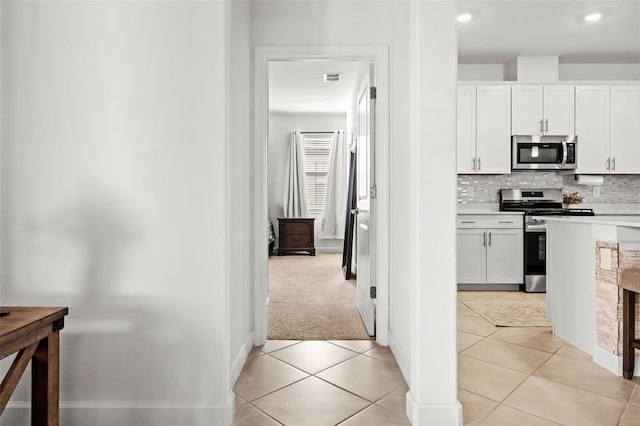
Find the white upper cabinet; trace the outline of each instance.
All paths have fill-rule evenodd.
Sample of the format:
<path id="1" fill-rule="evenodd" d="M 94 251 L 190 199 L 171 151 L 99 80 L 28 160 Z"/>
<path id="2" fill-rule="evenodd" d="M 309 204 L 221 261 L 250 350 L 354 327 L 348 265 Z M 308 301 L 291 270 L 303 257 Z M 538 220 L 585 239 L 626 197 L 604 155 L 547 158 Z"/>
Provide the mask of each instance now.
<path id="1" fill-rule="evenodd" d="M 457 172 L 461 174 L 468 174 L 475 173 L 475 159 L 476 155 L 475 151 L 476 139 L 476 90 L 475 86 L 459 86 L 457 93 Z"/>
<path id="2" fill-rule="evenodd" d="M 596 174 L 640 174 L 640 86 L 576 86 L 576 134 L 578 138 L 578 167 L 575 173 Z"/>
<path id="3" fill-rule="evenodd" d="M 511 173 L 510 155 L 511 135 L 510 129 L 511 117 L 511 103 L 510 88 L 506 86 L 477 86 L 476 135 L 476 173 L 491 174 Z"/>
<path id="4" fill-rule="evenodd" d="M 458 87 L 457 158 L 457 171 L 461 174 L 502 174 L 511 172 L 510 157 L 510 122 L 511 118 L 510 91 L 510 86 L 472 86 L 462 85 Z"/>
<path id="5" fill-rule="evenodd" d="M 610 103 L 609 86 L 576 86 L 575 91 L 575 129 L 577 137 L 577 166 L 576 173 L 598 174 L 609 173 L 607 167 L 610 163 L 609 147 L 610 125 L 609 115 L 610 111 Z"/>
<path id="6" fill-rule="evenodd" d="M 517 135 L 538 135 L 542 133 L 543 129 L 543 93 L 542 86 L 514 86 L 512 89 L 512 134 Z"/>
<path id="7" fill-rule="evenodd" d="M 610 120 L 610 152 L 609 167 L 610 173 L 623 174 L 635 174 L 640 173 L 640 86 L 612 86 L 610 89 L 611 97 Z"/>
<path id="8" fill-rule="evenodd" d="M 545 86 L 543 98 L 544 104 L 545 134 L 556 135 L 570 135 L 575 134 L 574 125 L 574 86 Z"/>
<path id="9" fill-rule="evenodd" d="M 523 86 L 513 86 L 512 91 L 512 134 L 527 135 L 565 135 L 574 134 L 574 86 L 553 86 L 525 85 Z"/>

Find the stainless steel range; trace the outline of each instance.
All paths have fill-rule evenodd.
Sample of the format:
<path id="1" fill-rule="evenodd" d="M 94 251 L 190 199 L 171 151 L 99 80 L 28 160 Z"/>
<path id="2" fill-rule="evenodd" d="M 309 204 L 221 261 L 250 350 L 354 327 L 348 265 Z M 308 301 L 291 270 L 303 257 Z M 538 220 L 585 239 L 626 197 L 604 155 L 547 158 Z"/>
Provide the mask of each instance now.
<path id="1" fill-rule="evenodd" d="M 546 225 L 544 221 L 533 219 L 533 216 L 556 215 L 583 216 L 594 216 L 593 209 L 568 209 L 563 207 L 562 189 L 501 189 L 500 194 L 500 211 L 525 212 L 524 229 L 524 291 L 529 292 L 546 292 Z"/>

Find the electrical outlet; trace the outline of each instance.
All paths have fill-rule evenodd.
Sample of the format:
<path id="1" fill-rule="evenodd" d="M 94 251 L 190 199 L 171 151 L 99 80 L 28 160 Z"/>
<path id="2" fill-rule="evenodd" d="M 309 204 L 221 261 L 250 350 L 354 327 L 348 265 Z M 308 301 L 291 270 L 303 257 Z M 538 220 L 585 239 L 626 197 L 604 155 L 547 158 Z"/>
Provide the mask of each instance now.
<path id="1" fill-rule="evenodd" d="M 600 189 L 602 189 L 598 186 L 594 186 L 593 189 L 593 196 L 596 197 L 600 197 L 601 193 Z"/>

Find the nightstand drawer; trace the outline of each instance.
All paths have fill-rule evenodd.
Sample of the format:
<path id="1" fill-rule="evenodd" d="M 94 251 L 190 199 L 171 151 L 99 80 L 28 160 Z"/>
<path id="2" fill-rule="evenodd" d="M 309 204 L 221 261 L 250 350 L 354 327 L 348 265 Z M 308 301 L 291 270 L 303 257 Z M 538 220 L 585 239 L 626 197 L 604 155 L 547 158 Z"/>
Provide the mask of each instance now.
<path id="1" fill-rule="evenodd" d="M 313 227 L 313 223 L 294 222 L 290 223 L 282 224 L 283 231 L 289 234 L 298 234 L 309 235 L 312 231 Z"/>
<path id="2" fill-rule="evenodd" d="M 281 237 L 280 242 L 280 246 L 288 248 L 300 247 L 309 248 L 314 246 L 313 242 L 309 235 L 295 234 L 291 234 L 289 235 L 285 235 Z"/>

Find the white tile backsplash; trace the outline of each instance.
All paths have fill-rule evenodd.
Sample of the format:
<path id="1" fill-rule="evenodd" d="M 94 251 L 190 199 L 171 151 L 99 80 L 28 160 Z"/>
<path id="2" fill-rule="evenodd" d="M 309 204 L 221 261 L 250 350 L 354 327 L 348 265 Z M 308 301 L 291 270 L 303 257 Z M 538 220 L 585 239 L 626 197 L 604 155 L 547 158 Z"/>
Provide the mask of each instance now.
<path id="1" fill-rule="evenodd" d="M 640 175 L 610 175 L 604 176 L 604 182 L 600 189 L 600 197 L 593 196 L 593 186 L 575 185 L 573 175 L 563 176 L 556 172 L 513 172 L 512 174 L 498 175 L 458 175 L 457 199 L 459 203 L 499 203 L 499 189 L 516 188 L 562 188 L 564 193 L 570 193 L 577 192 L 584 196 L 584 204 L 631 204 L 640 203 Z"/>

